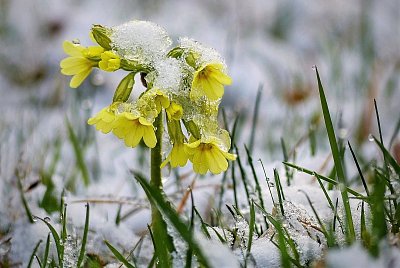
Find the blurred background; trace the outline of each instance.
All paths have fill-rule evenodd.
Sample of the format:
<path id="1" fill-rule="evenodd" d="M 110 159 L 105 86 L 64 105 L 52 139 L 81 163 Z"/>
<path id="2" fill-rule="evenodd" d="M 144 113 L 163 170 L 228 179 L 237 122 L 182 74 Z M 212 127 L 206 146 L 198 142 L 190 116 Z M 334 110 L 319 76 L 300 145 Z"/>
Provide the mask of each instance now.
<path id="1" fill-rule="evenodd" d="M 384 140 L 394 146 L 397 140 L 395 129 L 400 116 L 400 0 L 364 0 L 344 1 L 288 0 L 274 1 L 252 0 L 185 0 L 170 1 L 152 0 L 145 1 L 123 0 L 116 1 L 98 0 L 0 0 L 0 179 L 0 229 L 7 230 L 11 221 L 23 214 L 21 209 L 11 213 L 7 208 L 17 207 L 19 200 L 10 196 L 16 187 L 15 176 L 17 168 L 27 173 L 24 186 L 28 188 L 36 183 L 42 187 L 31 195 L 48 213 L 57 210 L 57 202 L 51 207 L 51 198 L 56 200 L 61 189 L 65 187 L 78 195 L 107 194 L 111 191 L 101 183 L 103 178 L 127 177 L 131 159 L 136 158 L 141 168 L 146 156 L 123 147 L 123 143 L 111 135 L 104 136 L 85 124 L 87 119 L 109 103 L 116 87 L 124 74 L 93 72 L 79 89 L 68 88 L 70 78 L 60 74 L 59 61 L 66 56 L 62 49 L 62 41 L 79 39 L 83 45 L 90 45 L 89 33 L 92 23 L 113 26 L 133 19 L 153 21 L 165 28 L 175 42 L 180 37 L 191 37 L 216 49 L 224 56 L 234 83 L 228 87 L 222 104 L 231 130 L 234 119 L 240 114 L 237 144 L 251 143 L 254 157 L 270 161 L 282 161 L 281 136 L 285 141 L 288 151 L 293 153 L 298 148 L 304 148 L 308 155 L 325 159 L 324 153 L 329 151 L 321 116 L 314 65 L 318 66 L 339 138 L 350 139 L 362 154 L 361 158 L 369 159 L 368 135 L 377 133 L 373 102 L 376 98 L 380 114 Z M 80 153 L 76 146 L 83 148 L 88 175 L 99 182 L 86 191 L 76 186 L 76 179 L 85 168 L 76 164 Z M 254 117 L 257 95 L 259 106 L 258 114 Z M 119 193 L 124 193 L 123 186 L 118 184 Z"/>

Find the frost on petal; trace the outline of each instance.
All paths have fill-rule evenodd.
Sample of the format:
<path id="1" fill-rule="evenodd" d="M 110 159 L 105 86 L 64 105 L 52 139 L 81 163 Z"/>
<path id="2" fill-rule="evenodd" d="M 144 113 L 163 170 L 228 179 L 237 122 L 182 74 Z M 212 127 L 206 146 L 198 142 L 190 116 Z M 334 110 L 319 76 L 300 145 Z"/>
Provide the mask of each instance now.
<path id="1" fill-rule="evenodd" d="M 120 56 L 128 60 L 134 61 L 146 65 L 153 64 L 156 60 L 165 55 L 172 42 L 167 33 L 163 28 L 156 24 L 151 22 L 134 20 L 111 28 L 112 33 L 111 36 L 111 45 L 117 52 Z"/>

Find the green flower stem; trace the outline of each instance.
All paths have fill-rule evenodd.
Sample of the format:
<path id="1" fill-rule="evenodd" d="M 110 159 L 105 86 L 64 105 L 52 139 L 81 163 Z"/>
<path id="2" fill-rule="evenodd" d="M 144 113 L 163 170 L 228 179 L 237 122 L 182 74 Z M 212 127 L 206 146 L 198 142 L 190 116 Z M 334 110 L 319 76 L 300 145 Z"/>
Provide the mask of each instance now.
<path id="1" fill-rule="evenodd" d="M 150 185 L 153 187 L 159 188 L 162 192 L 161 170 L 162 156 L 161 154 L 162 150 L 162 146 L 163 124 L 163 114 L 161 111 L 154 123 L 156 130 L 155 134 L 156 134 L 157 143 L 155 147 L 151 149 L 151 178 Z"/>
<path id="2" fill-rule="evenodd" d="M 158 208 L 155 204 L 152 204 L 151 209 L 151 214 L 152 220 L 151 229 L 154 237 L 155 251 L 158 258 L 159 267 L 171 267 L 170 258 L 169 252 L 172 252 L 173 246 L 167 232 L 167 227 L 165 222 Z M 162 184 L 161 177 L 162 149 L 163 123 L 163 112 L 160 112 L 154 123 L 156 130 L 155 135 L 156 133 L 157 143 L 155 147 L 151 149 L 151 174 L 150 185 L 155 188 L 159 189 L 159 190 L 163 195 L 163 189 Z"/>

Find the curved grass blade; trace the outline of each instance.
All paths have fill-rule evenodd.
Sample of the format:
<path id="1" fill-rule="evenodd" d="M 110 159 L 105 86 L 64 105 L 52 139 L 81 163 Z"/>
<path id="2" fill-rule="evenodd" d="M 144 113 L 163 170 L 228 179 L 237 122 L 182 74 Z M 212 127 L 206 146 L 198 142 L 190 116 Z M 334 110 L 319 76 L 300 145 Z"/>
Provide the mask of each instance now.
<path id="1" fill-rule="evenodd" d="M 337 176 L 339 182 L 345 186 L 347 186 L 341 156 L 337 142 L 331 118 L 323 87 L 320 78 L 317 67 L 315 68 L 318 84 L 319 93 L 320 97 L 320 101 L 326 128 L 330 145 L 333 158 Z M 340 187 L 341 194 L 346 217 L 346 238 L 348 243 L 352 243 L 355 239 L 355 233 L 351 210 L 347 191 L 347 187 Z"/>
<path id="2" fill-rule="evenodd" d="M 128 268 L 135 268 L 135 266 L 128 261 L 115 247 L 111 245 L 108 241 L 104 240 L 105 243 L 110 250 L 117 259 L 121 262 Z"/>
<path id="3" fill-rule="evenodd" d="M 204 267 L 210 267 L 203 251 L 200 247 L 195 239 L 193 234 L 188 227 L 179 217 L 177 213 L 164 199 L 159 190 L 149 184 L 143 177 L 138 174 L 134 174 L 136 178 L 141 185 L 145 192 L 150 202 L 157 206 L 162 214 L 170 221 L 177 231 L 193 250 L 193 252 L 197 255 L 198 259 Z"/>
<path id="4" fill-rule="evenodd" d="M 297 166 L 297 165 L 290 163 L 283 162 L 284 165 L 288 165 L 290 167 L 294 168 L 299 171 L 307 174 L 313 176 L 317 176 L 321 179 L 336 186 L 338 185 L 338 182 L 331 178 L 327 177 L 315 172 L 305 168 Z M 359 198 L 366 199 L 367 199 L 367 197 L 348 187 L 346 187 L 347 192 Z"/>
<path id="5" fill-rule="evenodd" d="M 38 248 L 42 241 L 43 240 L 39 240 L 39 241 L 36 245 L 32 253 L 27 267 L 30 268 L 32 265 L 34 257 L 35 259 L 36 253 L 36 252 Z"/>
<path id="6" fill-rule="evenodd" d="M 55 242 L 57 254 L 58 256 L 59 266 L 62 267 L 63 267 L 63 247 L 61 244 L 61 242 L 60 237 L 55 229 L 50 223 L 43 219 L 38 217 L 35 218 L 38 219 L 45 223 L 49 229 L 52 235 Z"/>

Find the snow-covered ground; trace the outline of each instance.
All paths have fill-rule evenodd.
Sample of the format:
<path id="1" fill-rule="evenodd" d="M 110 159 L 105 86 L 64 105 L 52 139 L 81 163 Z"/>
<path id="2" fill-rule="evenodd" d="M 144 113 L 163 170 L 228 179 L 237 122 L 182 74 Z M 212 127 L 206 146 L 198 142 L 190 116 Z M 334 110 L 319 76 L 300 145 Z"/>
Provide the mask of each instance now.
<path id="1" fill-rule="evenodd" d="M 133 19 L 154 21 L 166 29 L 175 43 L 181 35 L 193 38 L 211 46 L 224 56 L 234 83 L 226 89 L 223 104 L 232 128 L 236 113 L 241 113 L 243 121 L 236 141 L 249 179 L 253 174 L 245 158 L 244 143 L 248 144 L 252 129 L 251 121 L 257 89 L 262 85 L 262 96 L 252 156 L 259 179 L 265 177 L 258 158 L 264 162 L 268 178 L 274 178 L 273 169 L 277 168 L 282 180 L 286 181 L 279 138 L 284 137 L 289 152 L 300 140 L 296 153 L 296 164 L 327 175 L 333 166 L 323 124 L 317 125 L 317 149 L 315 155 L 311 155 L 308 142 L 301 139 L 308 132 L 310 123 L 320 112 L 315 73 L 311 66 L 317 65 L 324 85 L 333 118 L 341 137 L 359 145 L 357 151 L 367 160 L 378 156 L 378 151 L 368 139 L 368 133 L 378 135 L 373 110 L 373 98 L 377 99 L 385 142 L 389 142 L 400 114 L 398 102 L 400 95 L 400 4 L 398 0 L 366 1 L 349 1 L 339 0 L 328 2 L 299 0 L 293 1 L 233 0 L 178 1 L 34 0 L 0 0 L 0 163 L 0 261 L 7 259 L 17 266 L 25 267 L 37 242 L 47 238 L 48 228 L 40 222 L 31 225 L 27 220 L 18 189 L 16 170 L 23 173 L 23 187 L 33 214 L 42 218 L 49 217 L 51 223 L 59 228 L 58 211 L 48 213 L 39 205 L 48 187 L 38 181 L 54 167 L 52 196 L 59 198 L 66 183 L 76 178 L 75 189 L 66 193 L 69 227 L 73 239 L 80 238 L 83 231 L 86 201 L 91 203 L 90 228 L 87 252 L 103 256 L 105 262 L 114 261 L 103 239 L 128 253 L 146 232 L 150 217 L 148 201 L 129 170 L 138 170 L 146 174 L 149 167 L 147 151 L 126 148 L 116 137 L 95 132 L 86 122 L 89 117 L 108 104 L 123 74 L 94 72 L 88 81 L 76 90 L 68 88 L 69 78 L 60 74 L 59 62 L 64 56 L 61 42 L 78 38 L 82 44 L 90 44 L 89 31 L 92 24 L 117 25 Z M 292 186 L 284 186 L 286 211 L 292 211 L 283 220 L 301 252 L 301 265 L 320 260 L 328 267 L 389 267 L 400 267 L 399 250 L 383 244 L 381 259 L 372 259 L 360 245 L 325 252 L 323 239 L 314 227 L 319 225 L 303 192 L 307 193 L 323 221 L 330 221 L 333 214 L 316 179 L 295 171 Z M 196 206 L 207 221 L 212 210 L 218 206 L 222 176 L 195 177 L 190 166 L 179 169 L 181 180 L 177 185 L 174 172 L 165 171 L 165 191 L 177 207 L 187 187 L 195 180 L 193 193 Z M 199 234 L 198 239 L 215 267 L 238 267 L 246 248 L 236 245 L 232 252 L 216 238 L 211 242 Z M 280 253 L 271 241 L 272 231 L 254 239 L 249 264 L 255 267 L 280 267 Z M 67 117 L 84 147 L 85 160 L 93 182 L 86 188 L 79 180 L 81 176 L 66 128 Z M 235 222 L 223 204 L 234 204 L 231 178 L 229 174 L 221 210 L 228 227 L 247 232 L 246 222 Z M 150 261 L 153 249 L 150 238 L 146 235 L 141 249 L 142 263 Z M 249 210 L 243 184 L 238 182 L 239 207 L 248 218 Z M 260 182 L 267 212 L 274 213 L 274 208 L 265 179 Z M 360 201 L 352 199 L 356 228 L 360 228 Z M 123 218 L 118 226 L 114 223 L 120 205 Z M 348 173 L 353 177 L 356 173 L 355 167 L 348 165 Z M 336 191 L 330 191 L 332 200 L 339 196 Z M 191 204 L 189 200 L 183 212 L 189 212 Z M 44 247 L 40 247 L 38 255 L 43 255 Z M 362 186 L 353 185 L 361 192 Z"/>

